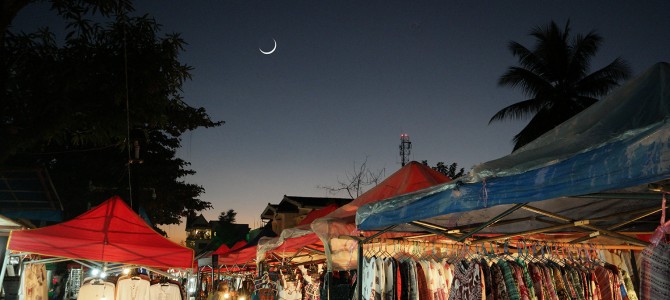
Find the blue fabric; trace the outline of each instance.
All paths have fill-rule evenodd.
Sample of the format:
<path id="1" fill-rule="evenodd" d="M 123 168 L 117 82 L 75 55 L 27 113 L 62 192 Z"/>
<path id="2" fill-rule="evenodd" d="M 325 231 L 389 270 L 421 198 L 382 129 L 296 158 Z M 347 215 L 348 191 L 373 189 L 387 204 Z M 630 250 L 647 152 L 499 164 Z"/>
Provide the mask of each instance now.
<path id="1" fill-rule="evenodd" d="M 497 205 L 524 203 L 570 196 L 582 195 L 630 187 L 662 180 L 670 177 L 670 125 L 663 122 L 626 134 L 623 138 L 548 166 L 505 177 L 490 178 L 480 182 L 459 185 L 451 183 L 442 185 L 413 194 L 364 205 L 357 212 L 357 227 L 362 230 L 380 229 L 392 225 L 455 213 L 481 209 Z"/>

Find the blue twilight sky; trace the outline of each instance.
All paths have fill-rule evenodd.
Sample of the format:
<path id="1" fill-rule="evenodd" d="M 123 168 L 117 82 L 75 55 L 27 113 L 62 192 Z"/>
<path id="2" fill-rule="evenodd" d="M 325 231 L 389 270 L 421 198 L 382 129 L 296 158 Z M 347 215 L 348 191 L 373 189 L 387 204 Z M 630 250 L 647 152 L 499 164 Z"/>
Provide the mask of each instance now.
<path id="1" fill-rule="evenodd" d="M 670 1 L 382 1 L 336 0 L 144 1 L 135 2 L 136 15 L 147 13 L 154 16 L 166 33 L 179 32 L 188 43 L 179 60 L 194 67 L 192 80 L 184 85 L 184 98 L 189 105 L 205 107 L 213 120 L 225 120 L 226 124 L 218 128 L 197 130 L 184 135 L 179 156 L 191 162 L 197 174 L 185 179 L 207 189 L 202 199 L 211 202 L 215 208 L 203 213 L 210 220 L 229 208 L 238 211 L 238 223 L 258 224 L 261 212 L 269 202 L 278 203 L 284 195 L 311 196 L 330 196 L 317 186 L 334 185 L 367 158 L 369 168 L 391 174 L 400 168 L 399 146 L 401 133 L 408 133 L 412 142 L 411 159 L 419 160 L 455 162 L 468 170 L 473 165 L 506 155 L 512 150 L 512 136 L 525 125 L 527 121 L 510 121 L 488 125 L 489 118 L 501 108 L 524 99 L 520 91 L 497 86 L 497 80 L 507 67 L 518 63 L 506 47 L 511 39 L 532 48 L 533 41 L 527 34 L 532 28 L 555 20 L 561 27 L 569 18 L 573 34 L 584 34 L 593 29 L 605 39 L 592 64 L 592 70 L 602 67 L 619 56 L 627 60 L 637 75 L 658 61 L 670 61 Z M 16 28 L 31 28 L 48 24 L 51 13 L 46 12 L 47 4 L 31 5 L 20 13 L 14 23 Z M 170 226 L 166 229 L 171 236 L 182 235 L 181 226 Z M 262 55 L 258 49 L 270 50 L 275 39 L 278 49 L 271 55 Z"/>

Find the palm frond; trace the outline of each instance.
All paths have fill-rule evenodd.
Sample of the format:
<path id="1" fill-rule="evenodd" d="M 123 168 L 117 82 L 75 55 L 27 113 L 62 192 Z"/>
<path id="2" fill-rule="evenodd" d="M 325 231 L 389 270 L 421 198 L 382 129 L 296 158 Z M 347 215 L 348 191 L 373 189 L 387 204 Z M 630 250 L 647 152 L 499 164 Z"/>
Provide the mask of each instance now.
<path id="1" fill-rule="evenodd" d="M 628 79 L 631 75 L 632 72 L 627 62 L 620 58 L 617 58 L 608 65 L 592 73 L 585 77 L 576 84 L 576 89 L 579 94 L 594 97 L 601 97 L 605 95 L 615 87 L 619 85 L 619 82 Z"/>
<path id="2" fill-rule="evenodd" d="M 590 71 L 590 60 L 597 52 L 602 41 L 601 37 L 592 31 L 585 35 L 578 35 L 573 39 L 572 46 L 572 53 L 569 67 L 572 78 L 582 78 Z"/>
<path id="3" fill-rule="evenodd" d="M 498 85 L 503 86 L 509 86 L 513 88 L 520 87 L 525 95 L 534 95 L 545 92 L 554 87 L 545 78 L 529 70 L 518 67 L 510 67 L 506 73 L 501 76 L 498 82 Z"/>
<path id="4" fill-rule="evenodd" d="M 522 119 L 527 117 L 528 115 L 536 113 L 543 108 L 543 103 L 534 98 L 532 99 L 528 99 L 511 105 L 504 108 L 499 111 L 489 120 L 489 124 L 495 121 L 501 121 L 507 119 Z"/>

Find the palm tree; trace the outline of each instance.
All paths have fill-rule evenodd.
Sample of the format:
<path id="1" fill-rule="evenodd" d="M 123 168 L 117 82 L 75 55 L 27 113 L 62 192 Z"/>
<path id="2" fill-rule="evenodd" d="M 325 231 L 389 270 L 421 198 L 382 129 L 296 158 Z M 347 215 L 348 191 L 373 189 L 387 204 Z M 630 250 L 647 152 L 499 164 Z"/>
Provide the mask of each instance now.
<path id="1" fill-rule="evenodd" d="M 579 35 L 569 39 L 570 25 L 568 21 L 562 31 L 553 20 L 547 27 L 535 27 L 530 33 L 536 40 L 535 48 L 531 50 L 513 40 L 508 46 L 514 56 L 518 57 L 520 66 L 512 66 L 500 77 L 498 85 L 521 89 L 529 98 L 501 109 L 490 119 L 489 123 L 506 119 L 523 119 L 532 116 L 530 122 L 513 139 L 515 151 L 590 106 L 629 76 L 631 72 L 627 63 L 622 58 L 617 58 L 607 66 L 590 74 L 590 61 L 597 51 L 602 41 L 601 37 L 592 31 L 585 35 Z"/>

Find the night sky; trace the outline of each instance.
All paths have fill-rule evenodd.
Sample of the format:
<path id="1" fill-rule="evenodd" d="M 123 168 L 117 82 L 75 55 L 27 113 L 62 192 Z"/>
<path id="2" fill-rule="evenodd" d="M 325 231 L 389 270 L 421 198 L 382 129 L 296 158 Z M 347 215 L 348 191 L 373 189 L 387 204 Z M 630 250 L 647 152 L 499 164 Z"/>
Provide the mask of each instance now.
<path id="1" fill-rule="evenodd" d="M 473 165 L 506 155 L 512 150 L 511 139 L 528 121 L 509 121 L 488 125 L 489 118 L 503 107 L 525 99 L 520 91 L 497 86 L 497 80 L 516 60 L 506 47 L 511 39 L 531 48 L 534 41 L 528 34 L 533 27 L 547 25 L 552 19 L 562 27 L 569 19 L 573 35 L 595 31 L 605 39 L 592 64 L 592 72 L 620 56 L 629 62 L 635 76 L 658 61 L 670 61 L 670 1 L 343 1 L 339 0 L 205 1 L 144 1 L 135 3 L 135 15 L 147 13 L 155 17 L 166 33 L 179 32 L 188 44 L 179 61 L 194 67 L 192 80 L 184 85 L 184 99 L 192 106 L 205 107 L 213 120 L 226 120 L 226 125 L 212 129 L 199 129 L 184 135 L 179 156 L 192 163 L 191 168 L 198 173 L 184 180 L 203 186 L 207 192 L 201 198 L 212 203 L 215 209 L 204 212 L 205 218 L 214 219 L 223 211 L 233 209 L 238 212 L 238 223 L 258 224 L 260 214 L 268 203 L 278 203 L 284 195 L 307 196 L 333 196 L 317 186 L 335 185 L 367 158 L 368 168 L 391 174 L 400 168 L 399 146 L 401 133 L 409 134 L 412 144 L 411 160 L 455 163 L 469 170 Z M 28 29 L 46 25 L 53 18 L 44 3 L 22 10 L 13 27 Z M 182 234 L 182 227 L 168 226 L 168 234 L 175 237 Z M 275 39 L 278 47 L 272 55 L 263 55 L 258 49 L 271 50 Z"/>

